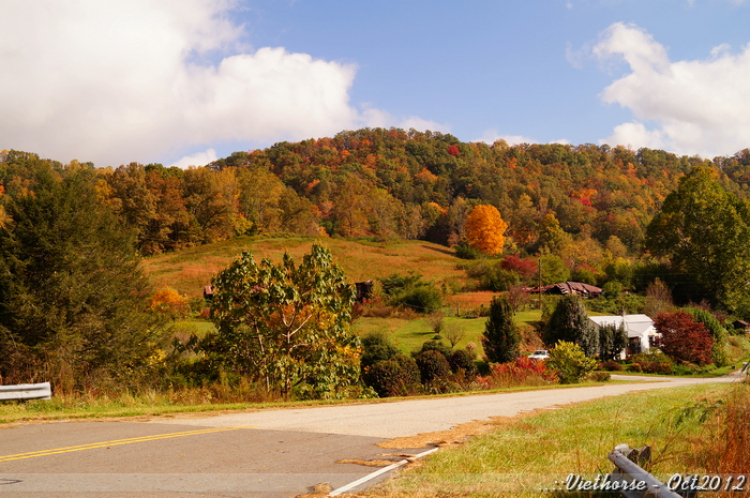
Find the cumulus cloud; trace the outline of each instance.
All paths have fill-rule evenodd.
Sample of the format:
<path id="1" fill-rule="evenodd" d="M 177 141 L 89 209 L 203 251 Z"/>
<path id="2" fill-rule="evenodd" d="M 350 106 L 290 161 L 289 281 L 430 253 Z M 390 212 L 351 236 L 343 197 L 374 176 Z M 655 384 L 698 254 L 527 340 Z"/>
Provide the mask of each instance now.
<path id="1" fill-rule="evenodd" d="M 324 136 L 359 126 L 371 126 L 371 116 L 349 104 L 349 93 L 357 70 L 353 64 L 316 59 L 305 53 L 291 53 L 281 47 L 252 50 L 241 44 L 242 28 L 229 20 L 233 0 L 70 0 L 63 2 L 55 0 L 5 0 L 0 3 L 0 56 L 3 62 L 0 79 L 0 147 L 26 150 L 63 161 L 75 158 L 94 161 L 98 166 L 115 165 L 132 161 L 150 162 L 169 157 L 178 157 L 199 147 L 238 141 L 268 142 Z M 388 114 L 382 124 L 398 125 Z"/>
<path id="2" fill-rule="evenodd" d="M 616 23 L 609 27 L 593 50 L 594 55 L 604 62 L 619 57 L 631 68 L 629 73 L 610 84 L 601 95 L 602 101 L 632 110 L 635 120 L 617 126 L 610 137 L 599 142 L 614 145 L 659 148 L 690 155 L 697 154 L 707 157 L 731 154 L 750 145 L 750 114 L 746 113 L 750 105 L 750 45 L 735 53 L 725 44 L 709 50 L 706 58 L 701 60 L 670 61 L 666 48 L 655 40 L 649 33 L 632 24 Z"/>
<path id="3" fill-rule="evenodd" d="M 205 151 L 186 156 L 174 162 L 171 166 L 176 166 L 182 169 L 186 169 L 192 166 L 204 166 L 218 159 L 216 151 L 212 148 Z"/>

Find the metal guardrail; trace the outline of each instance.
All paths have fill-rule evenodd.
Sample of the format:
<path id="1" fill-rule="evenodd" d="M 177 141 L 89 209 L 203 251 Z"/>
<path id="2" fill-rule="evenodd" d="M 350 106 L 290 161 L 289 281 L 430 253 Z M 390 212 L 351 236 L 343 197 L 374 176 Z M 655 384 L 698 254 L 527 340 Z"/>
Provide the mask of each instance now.
<path id="1" fill-rule="evenodd" d="M 48 381 L 43 383 L 11 385 L 0 385 L 0 401 L 19 400 L 46 399 L 46 400 L 51 399 L 52 394 L 51 389 L 51 385 Z"/>

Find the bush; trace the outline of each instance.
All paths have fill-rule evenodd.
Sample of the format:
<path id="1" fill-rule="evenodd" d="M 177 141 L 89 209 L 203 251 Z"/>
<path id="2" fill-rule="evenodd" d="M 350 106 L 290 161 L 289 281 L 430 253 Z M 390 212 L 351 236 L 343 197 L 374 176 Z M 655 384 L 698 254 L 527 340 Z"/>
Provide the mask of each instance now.
<path id="1" fill-rule="evenodd" d="M 489 367 L 490 372 L 488 377 L 479 379 L 480 383 L 489 388 L 544 385 L 557 381 L 557 374 L 548 367 L 546 363 L 547 362 L 532 360 L 525 356 L 519 356 L 510 362 L 504 363 L 492 363 Z"/>
<path id="2" fill-rule="evenodd" d="M 615 361 L 611 360 L 605 362 L 601 364 L 601 368 L 608 371 L 620 371 L 624 370 L 624 367 L 619 363 Z"/>
<path id="3" fill-rule="evenodd" d="M 661 335 L 658 346 L 661 350 L 671 358 L 675 360 L 703 365 L 711 363 L 712 359 L 713 339 L 705 325 L 695 321 L 691 315 L 683 311 L 674 313 L 660 313 L 654 321 L 656 329 Z"/>
<path id="4" fill-rule="evenodd" d="M 392 303 L 406 306 L 420 313 L 428 314 L 437 311 L 442 305 L 442 297 L 439 290 L 431 284 L 426 284 L 421 286 L 408 289 L 403 291 L 392 298 Z"/>
<path id="5" fill-rule="evenodd" d="M 590 379 L 596 382 L 605 382 L 610 380 L 611 379 L 611 375 L 609 373 L 605 372 L 592 372 L 594 373 L 590 374 Z"/>
<path id="6" fill-rule="evenodd" d="M 466 242 L 462 242 L 453 246 L 455 253 L 458 258 L 470 260 L 479 259 L 485 256 L 481 252 L 473 248 Z"/>
<path id="7" fill-rule="evenodd" d="M 420 349 L 412 353 L 412 357 L 416 357 L 420 354 L 426 351 L 437 351 L 443 355 L 447 359 L 452 353 L 452 349 L 446 345 L 440 340 L 434 340 L 427 341 L 423 343 Z"/>
<path id="8" fill-rule="evenodd" d="M 374 364 L 381 361 L 385 361 L 393 359 L 400 351 L 392 344 L 387 336 L 381 332 L 375 332 L 362 337 L 361 341 L 363 349 L 363 353 L 359 362 L 363 368 Z"/>
<path id="9" fill-rule="evenodd" d="M 547 361 L 548 366 L 557 371 L 561 383 L 565 384 L 570 383 L 576 383 L 582 380 L 596 368 L 596 361 L 586 356 L 580 347 L 570 342 L 560 341 L 550 352 L 550 357 Z"/>
<path id="10" fill-rule="evenodd" d="M 422 383 L 427 384 L 439 379 L 445 379 L 451 374 L 451 368 L 445 356 L 440 352 L 436 350 L 426 350 L 418 354 L 416 358 L 416 363 L 418 367 Z"/>
<path id="11" fill-rule="evenodd" d="M 641 373 L 643 370 L 640 363 L 633 363 L 627 367 L 627 371 L 632 372 Z"/>
<path id="12" fill-rule="evenodd" d="M 477 368 L 474 359 L 474 355 L 465 349 L 460 349 L 452 352 L 447 358 L 452 372 L 457 373 L 463 372 L 464 377 L 465 379 L 472 378 L 477 375 Z"/>
<path id="13" fill-rule="evenodd" d="M 420 383 L 420 373 L 416 363 L 413 359 L 402 354 L 398 354 L 392 359 L 375 363 L 365 368 L 362 375 L 364 382 L 375 390 L 379 396 L 383 397 L 407 395 L 417 391 Z"/>

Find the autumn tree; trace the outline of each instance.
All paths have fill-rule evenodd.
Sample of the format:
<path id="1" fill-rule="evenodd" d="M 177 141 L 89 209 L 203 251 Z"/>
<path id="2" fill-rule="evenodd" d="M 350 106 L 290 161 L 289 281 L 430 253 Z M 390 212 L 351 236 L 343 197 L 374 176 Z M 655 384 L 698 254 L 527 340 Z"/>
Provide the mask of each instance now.
<path id="1" fill-rule="evenodd" d="M 503 297 L 495 297 L 492 301 L 490 307 L 488 320 L 485 327 L 485 331 L 482 336 L 482 345 L 489 361 L 493 362 L 502 363 L 511 361 L 519 355 L 519 346 L 521 338 L 513 319 L 514 311 L 508 300 Z"/>
<path id="2" fill-rule="evenodd" d="M 498 210 L 494 206 L 488 205 L 477 205 L 469 214 L 466 219 L 465 227 L 466 233 L 466 238 L 470 246 L 488 255 L 497 255 L 502 253 L 505 238 L 504 234 L 508 226 L 501 216 Z"/>
<path id="3" fill-rule="evenodd" d="M 660 336 L 658 343 L 659 349 L 675 360 L 703 365 L 711 363 L 713 341 L 705 325 L 694 320 L 688 312 L 679 311 L 674 313 L 661 313 L 654 319 L 654 325 Z"/>
<path id="4" fill-rule="evenodd" d="M 226 368 L 257 381 L 261 381 L 268 390 L 289 397 L 293 392 L 300 396 L 326 398 L 346 396 L 359 382 L 361 349 L 357 338 L 348 332 L 355 295 L 354 288 L 347 282 L 343 271 L 333 261 L 330 251 L 316 244 L 298 266 L 287 253 L 277 265 L 267 258 L 259 263 L 247 251 L 213 279 L 214 295 L 209 314 L 217 329 L 216 335 L 203 342 L 209 346 L 208 353 Z"/>

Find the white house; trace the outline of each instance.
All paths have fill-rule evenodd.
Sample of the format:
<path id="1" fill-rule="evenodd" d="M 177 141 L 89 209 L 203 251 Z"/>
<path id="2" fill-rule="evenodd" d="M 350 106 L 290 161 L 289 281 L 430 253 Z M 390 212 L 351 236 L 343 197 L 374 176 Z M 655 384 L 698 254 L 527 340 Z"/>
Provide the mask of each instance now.
<path id="1" fill-rule="evenodd" d="M 635 315 L 601 316 L 593 316 L 588 318 L 594 323 L 598 330 L 600 326 L 613 324 L 618 328 L 623 324 L 628 336 L 628 345 L 627 354 L 631 355 L 641 352 L 645 352 L 655 345 L 655 342 L 659 335 L 656 330 L 652 319 L 646 315 L 640 314 Z M 621 355 L 621 359 L 625 359 L 626 354 L 624 351 Z"/>

